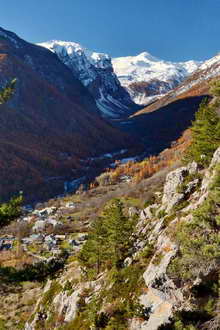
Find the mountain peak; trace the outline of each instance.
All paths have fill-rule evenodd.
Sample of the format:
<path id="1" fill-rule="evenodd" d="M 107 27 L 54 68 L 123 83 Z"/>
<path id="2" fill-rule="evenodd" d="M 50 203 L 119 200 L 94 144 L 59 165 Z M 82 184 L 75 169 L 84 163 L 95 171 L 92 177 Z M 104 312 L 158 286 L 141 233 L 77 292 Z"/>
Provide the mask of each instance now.
<path id="1" fill-rule="evenodd" d="M 113 68 L 121 83 L 128 91 L 135 103 L 142 105 L 146 105 L 175 87 L 183 81 L 188 76 L 197 69 L 201 64 L 201 62 L 191 61 L 175 63 L 176 62 L 167 61 L 156 58 L 149 53 L 145 51 L 136 56 L 115 58 L 113 60 Z"/>
<path id="2" fill-rule="evenodd" d="M 145 51 L 141 53 L 134 57 L 137 59 L 145 60 L 150 61 L 160 61 L 159 59 L 153 56 L 152 56 L 149 52 Z"/>
<path id="3" fill-rule="evenodd" d="M 78 56 L 86 57 L 86 60 L 96 67 L 101 67 L 103 68 L 110 65 L 111 59 L 109 55 L 103 53 L 95 52 L 89 50 L 85 47 L 78 43 L 70 41 L 55 40 L 51 40 L 46 42 L 40 43 L 38 45 L 42 46 L 49 49 L 53 52 L 57 54 L 61 54 L 75 57 Z"/>
<path id="4" fill-rule="evenodd" d="M 70 69 L 75 77 L 81 81 L 84 86 L 88 88 L 90 92 L 95 98 L 97 106 L 104 117 L 118 118 L 121 116 L 127 115 L 134 110 L 129 110 L 137 107 L 132 101 L 128 93 L 120 84 L 116 75 L 114 74 L 111 59 L 109 55 L 102 53 L 91 51 L 77 43 L 70 41 L 51 40 L 47 42 L 41 43 L 39 45 L 47 48 L 58 56 L 61 61 Z"/>

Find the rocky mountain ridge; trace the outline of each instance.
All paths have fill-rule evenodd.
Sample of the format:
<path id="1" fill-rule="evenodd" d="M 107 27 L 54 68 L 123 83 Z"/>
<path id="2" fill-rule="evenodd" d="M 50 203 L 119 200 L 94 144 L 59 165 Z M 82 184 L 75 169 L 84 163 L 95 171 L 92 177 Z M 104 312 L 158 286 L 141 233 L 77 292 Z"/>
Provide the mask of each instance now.
<path id="1" fill-rule="evenodd" d="M 218 53 L 217 55 L 210 59 L 206 61 L 189 77 L 185 80 L 183 84 L 181 84 L 174 92 L 174 96 L 178 96 L 187 92 L 203 83 L 207 82 L 214 78 L 217 78 L 220 74 L 220 56 Z"/>
<path id="2" fill-rule="evenodd" d="M 146 52 L 144 52 L 136 56 L 131 56 L 116 58 L 112 60 L 114 70 L 123 87 L 127 89 L 132 98 L 137 104 L 144 105 L 148 104 L 175 88 L 202 65 L 202 62 L 194 61 L 180 62 L 178 63 L 162 60 L 155 57 Z"/>
<path id="3" fill-rule="evenodd" d="M 213 79 L 219 79 L 220 75 L 220 56 L 219 54 L 206 61 L 194 72 L 187 78 L 178 86 L 169 92 L 154 103 L 144 108 L 134 115 L 137 115 L 154 111 L 163 107 L 168 106 L 177 102 L 180 100 L 189 99 L 194 97 L 207 96 L 209 95 L 209 87 L 210 89 L 209 82 Z"/>
<path id="4" fill-rule="evenodd" d="M 113 70 L 110 55 L 90 51 L 78 44 L 73 42 L 72 42 L 54 40 L 38 44 L 55 53 L 60 59 L 72 72 L 74 76 L 81 81 L 84 86 L 88 89 L 95 99 L 102 116 L 111 119 L 125 117 L 132 113 L 138 108 L 131 99 L 128 93 L 121 85 Z"/>

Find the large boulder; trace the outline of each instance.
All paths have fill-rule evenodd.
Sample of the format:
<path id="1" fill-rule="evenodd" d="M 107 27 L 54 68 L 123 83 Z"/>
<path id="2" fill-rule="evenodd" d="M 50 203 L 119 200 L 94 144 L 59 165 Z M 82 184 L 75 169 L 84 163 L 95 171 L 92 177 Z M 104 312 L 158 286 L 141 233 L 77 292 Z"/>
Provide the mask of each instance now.
<path id="1" fill-rule="evenodd" d="M 166 206 L 166 210 L 168 211 L 174 206 L 180 202 L 184 198 L 184 194 L 183 193 L 179 193 L 177 192 L 177 188 L 184 182 L 184 178 L 189 174 L 187 167 L 181 167 L 169 173 L 168 174 L 166 178 L 162 200 L 162 204 Z"/>

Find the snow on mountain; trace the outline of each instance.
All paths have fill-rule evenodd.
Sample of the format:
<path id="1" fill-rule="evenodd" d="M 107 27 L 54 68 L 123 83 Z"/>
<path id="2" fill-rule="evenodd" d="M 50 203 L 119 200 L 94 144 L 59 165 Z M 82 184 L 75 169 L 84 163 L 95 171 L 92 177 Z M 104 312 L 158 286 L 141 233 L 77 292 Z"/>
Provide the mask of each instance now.
<path id="1" fill-rule="evenodd" d="M 200 65 L 198 69 L 191 74 L 182 82 L 175 88 L 171 90 L 164 95 L 159 98 L 156 102 L 147 105 L 146 107 L 135 113 L 135 117 L 136 116 L 146 113 L 153 112 L 159 109 L 167 107 L 174 108 L 178 105 L 177 108 L 181 109 L 181 106 L 184 110 L 184 102 L 186 102 L 188 111 L 194 111 L 198 109 L 199 104 L 204 96 L 210 95 L 209 91 L 210 89 L 210 83 L 213 79 L 220 80 L 220 53 L 215 56 L 205 61 Z"/>
<path id="2" fill-rule="evenodd" d="M 144 52 L 136 56 L 132 56 L 116 58 L 112 60 L 114 70 L 122 86 L 126 88 L 134 102 L 138 104 L 145 105 L 176 87 L 188 76 L 198 69 L 202 62 L 192 61 L 182 62 L 176 63 L 162 60 L 155 57 L 146 52 Z"/>
<path id="3" fill-rule="evenodd" d="M 118 118 L 126 116 L 133 112 L 137 107 L 132 101 L 128 92 L 121 85 L 113 70 L 111 59 L 109 55 L 90 51 L 77 43 L 64 41 L 58 41 L 54 40 L 48 42 L 40 43 L 39 45 L 47 48 L 58 55 L 58 56 L 63 63 L 68 66 L 76 78 L 78 78 L 89 90 L 94 97 L 98 108 L 103 116 L 109 118 Z"/>
<path id="4" fill-rule="evenodd" d="M 201 65 L 200 64 L 199 68 L 182 83 L 180 84 L 176 90 L 174 90 L 172 94 L 175 96 L 177 96 L 188 91 L 195 86 L 205 82 L 216 77 L 220 77 L 220 54 L 217 54 L 217 55 L 207 60 Z"/>

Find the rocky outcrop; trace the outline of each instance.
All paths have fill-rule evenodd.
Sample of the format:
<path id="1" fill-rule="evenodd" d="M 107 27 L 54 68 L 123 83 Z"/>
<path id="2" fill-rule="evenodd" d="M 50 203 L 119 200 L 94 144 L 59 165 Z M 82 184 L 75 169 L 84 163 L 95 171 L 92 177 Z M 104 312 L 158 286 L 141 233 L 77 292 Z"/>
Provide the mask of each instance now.
<path id="1" fill-rule="evenodd" d="M 167 214 L 163 217 L 162 222 L 165 221 L 167 215 L 174 205 L 182 200 L 184 196 L 191 194 L 190 205 L 183 210 L 189 215 L 184 216 L 180 219 L 176 218 L 169 224 L 169 227 L 161 231 L 161 220 L 155 223 L 154 230 L 151 229 L 149 239 L 154 231 L 153 239 L 155 242 L 156 251 L 143 275 L 146 287 L 146 292 L 139 297 L 141 304 L 150 311 L 148 321 L 133 319 L 130 324 L 130 329 L 134 330 L 138 329 L 143 330 L 156 330 L 162 325 L 169 324 L 173 314 L 177 310 L 194 308 L 184 298 L 186 287 L 177 287 L 173 281 L 167 274 L 167 268 L 173 258 L 177 255 L 178 249 L 178 245 L 171 241 L 169 235 L 169 228 L 175 225 L 176 221 L 190 222 L 192 219 L 191 211 L 199 207 L 206 199 L 208 195 L 208 190 L 214 176 L 213 167 L 220 162 L 220 148 L 218 148 L 213 156 L 210 166 L 205 172 L 205 177 L 200 187 L 198 187 L 198 179 L 193 180 L 186 185 L 185 190 L 181 196 L 177 192 L 177 188 L 183 183 L 186 176 L 198 172 L 198 165 L 194 162 L 185 167 L 180 168 L 168 174 L 166 180 L 164 188 L 164 193 L 162 201 L 163 208 L 165 205 Z M 207 276 L 218 265 L 212 263 L 204 272 L 202 276 Z M 196 281 L 191 285 L 195 285 L 201 282 L 201 278 L 198 277 Z M 143 227 L 143 218 L 140 221 Z M 194 191 L 195 188 L 199 188 L 195 193 Z M 148 230 L 150 229 L 148 225 Z"/>
<path id="2" fill-rule="evenodd" d="M 220 163 L 220 148 L 218 148 L 215 152 L 212 159 L 210 166 L 211 167 L 215 166 L 217 163 Z"/>
<path id="3" fill-rule="evenodd" d="M 146 208 L 145 209 L 141 211 L 140 216 L 140 220 L 153 219 L 155 214 L 155 210 L 157 209 L 159 205 L 155 204 L 152 204 Z"/>
<path id="4" fill-rule="evenodd" d="M 59 315 L 65 315 L 64 320 L 65 322 L 69 322 L 75 318 L 76 316 L 77 311 L 78 307 L 77 304 L 80 298 L 80 295 L 82 291 L 82 288 L 80 288 L 76 290 L 70 295 L 68 295 L 68 292 L 61 293 L 56 296 L 53 302 L 54 305 L 56 310 Z"/>
<path id="5" fill-rule="evenodd" d="M 162 201 L 163 208 L 168 212 L 175 206 L 177 205 L 182 201 L 187 198 L 188 195 L 192 193 L 199 183 L 199 179 L 195 178 L 195 179 L 185 184 L 185 185 L 182 190 L 180 189 L 186 178 L 186 177 L 195 175 L 198 171 L 198 165 L 196 162 L 192 162 L 186 167 L 182 167 L 175 170 L 171 172 L 167 175 L 166 180 L 164 187 Z"/>
<path id="6" fill-rule="evenodd" d="M 175 285 L 171 279 L 167 276 L 166 271 L 167 267 L 172 259 L 176 254 L 177 250 L 177 246 L 173 243 L 170 240 L 164 233 L 163 235 L 159 236 L 156 246 L 157 251 L 149 265 L 143 275 L 147 290 L 148 291 L 140 296 L 140 303 L 146 308 L 150 309 L 150 315 L 148 320 L 144 322 L 139 322 L 136 320 L 132 320 L 130 327 L 130 329 L 134 330 L 138 329 L 145 330 L 157 330 L 160 325 L 167 323 L 172 315 L 174 307 L 179 304 L 183 301 L 183 296 L 181 292 Z"/>
<path id="7" fill-rule="evenodd" d="M 183 182 L 188 173 L 188 171 L 186 167 L 181 167 L 172 172 L 171 172 L 167 175 L 166 180 L 164 187 L 163 197 L 162 200 L 162 204 L 166 206 L 166 210 L 168 211 L 174 206 L 180 202 L 184 197 L 184 193 L 179 193 L 178 194 L 177 189 Z"/>

